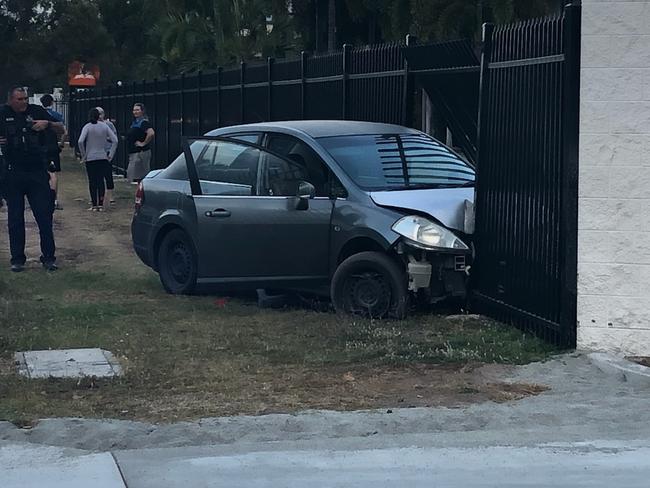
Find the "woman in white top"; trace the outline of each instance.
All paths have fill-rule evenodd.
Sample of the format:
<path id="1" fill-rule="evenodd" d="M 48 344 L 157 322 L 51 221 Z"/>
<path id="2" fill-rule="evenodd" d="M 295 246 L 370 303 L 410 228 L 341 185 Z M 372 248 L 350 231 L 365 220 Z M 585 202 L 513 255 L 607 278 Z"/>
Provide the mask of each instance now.
<path id="1" fill-rule="evenodd" d="M 110 157 L 109 162 L 105 176 L 105 182 L 106 188 L 104 200 L 107 201 L 111 205 L 115 204 L 113 197 L 114 183 L 113 176 L 112 159 Z M 110 119 L 106 118 L 104 109 L 101 107 L 96 107 L 99 112 L 99 120 L 105 123 L 117 137 L 117 129 Z M 110 155 L 111 141 L 107 139 L 105 149 L 107 157 Z"/>
<path id="2" fill-rule="evenodd" d="M 99 112 L 95 107 L 89 111 L 89 122 L 83 127 L 77 144 L 81 154 L 81 162 L 85 162 L 89 183 L 89 188 L 92 205 L 88 210 L 99 211 L 103 211 L 103 203 L 105 191 L 104 178 L 110 161 L 114 156 L 117 146 L 118 141 L 116 136 L 105 123 L 99 121 Z M 112 143 L 107 155 L 106 146 L 107 140 Z"/>

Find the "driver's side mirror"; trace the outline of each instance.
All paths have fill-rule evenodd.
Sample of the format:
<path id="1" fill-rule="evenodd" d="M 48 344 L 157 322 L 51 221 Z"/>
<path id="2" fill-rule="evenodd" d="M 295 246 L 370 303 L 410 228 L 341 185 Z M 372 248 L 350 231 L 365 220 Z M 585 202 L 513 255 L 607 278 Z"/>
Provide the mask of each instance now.
<path id="1" fill-rule="evenodd" d="M 316 191 L 314 185 L 306 181 L 301 181 L 298 183 L 297 196 L 302 199 L 311 199 L 315 197 Z"/>
<path id="2" fill-rule="evenodd" d="M 306 181 L 299 181 L 297 188 L 297 196 L 299 199 L 297 206 L 297 210 L 307 210 L 309 207 L 309 199 L 314 199 L 316 192 L 314 185 Z"/>

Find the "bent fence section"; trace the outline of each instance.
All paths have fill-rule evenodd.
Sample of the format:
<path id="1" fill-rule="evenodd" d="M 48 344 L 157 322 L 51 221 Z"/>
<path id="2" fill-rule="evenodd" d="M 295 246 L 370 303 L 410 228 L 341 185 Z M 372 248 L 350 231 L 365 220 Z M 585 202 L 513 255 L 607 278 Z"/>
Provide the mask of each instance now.
<path id="1" fill-rule="evenodd" d="M 478 310 L 531 331 L 560 346 L 575 347 L 576 329 L 577 259 L 577 197 L 579 110 L 580 5 L 569 5 L 560 16 L 496 27 L 488 24 L 484 27 L 478 141 L 478 182 L 476 202 L 476 259 L 473 299 Z"/>

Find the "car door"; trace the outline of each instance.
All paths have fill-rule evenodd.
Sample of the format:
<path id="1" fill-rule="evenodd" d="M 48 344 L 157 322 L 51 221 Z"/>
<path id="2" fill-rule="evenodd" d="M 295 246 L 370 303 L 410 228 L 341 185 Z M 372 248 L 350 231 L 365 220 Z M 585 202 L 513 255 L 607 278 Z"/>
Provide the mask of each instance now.
<path id="1" fill-rule="evenodd" d="M 329 200 L 309 200 L 305 208 L 296 195 L 299 173 L 291 161 L 285 160 L 255 145 L 224 138 L 205 137 L 188 140 L 184 148 L 186 156 L 197 220 L 197 246 L 199 257 L 199 282 L 270 282 L 320 280 L 326 279 L 328 275 L 329 230 L 333 203 Z M 269 181 L 273 182 L 277 193 L 269 192 Z M 284 173 L 276 172 L 269 178 L 269 169 L 279 169 Z"/>

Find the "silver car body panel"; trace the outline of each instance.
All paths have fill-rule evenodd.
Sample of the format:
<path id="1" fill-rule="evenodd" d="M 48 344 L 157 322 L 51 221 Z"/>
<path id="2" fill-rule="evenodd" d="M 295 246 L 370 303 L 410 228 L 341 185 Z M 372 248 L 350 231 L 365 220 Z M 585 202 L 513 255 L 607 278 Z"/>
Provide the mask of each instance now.
<path id="1" fill-rule="evenodd" d="M 474 197 L 474 187 L 466 188 L 452 188 L 388 191 L 370 192 L 369 194 L 374 203 L 381 206 L 415 211 L 420 213 L 424 212 L 440 222 L 446 227 L 461 231 L 465 230 L 465 199 L 473 203 Z"/>

